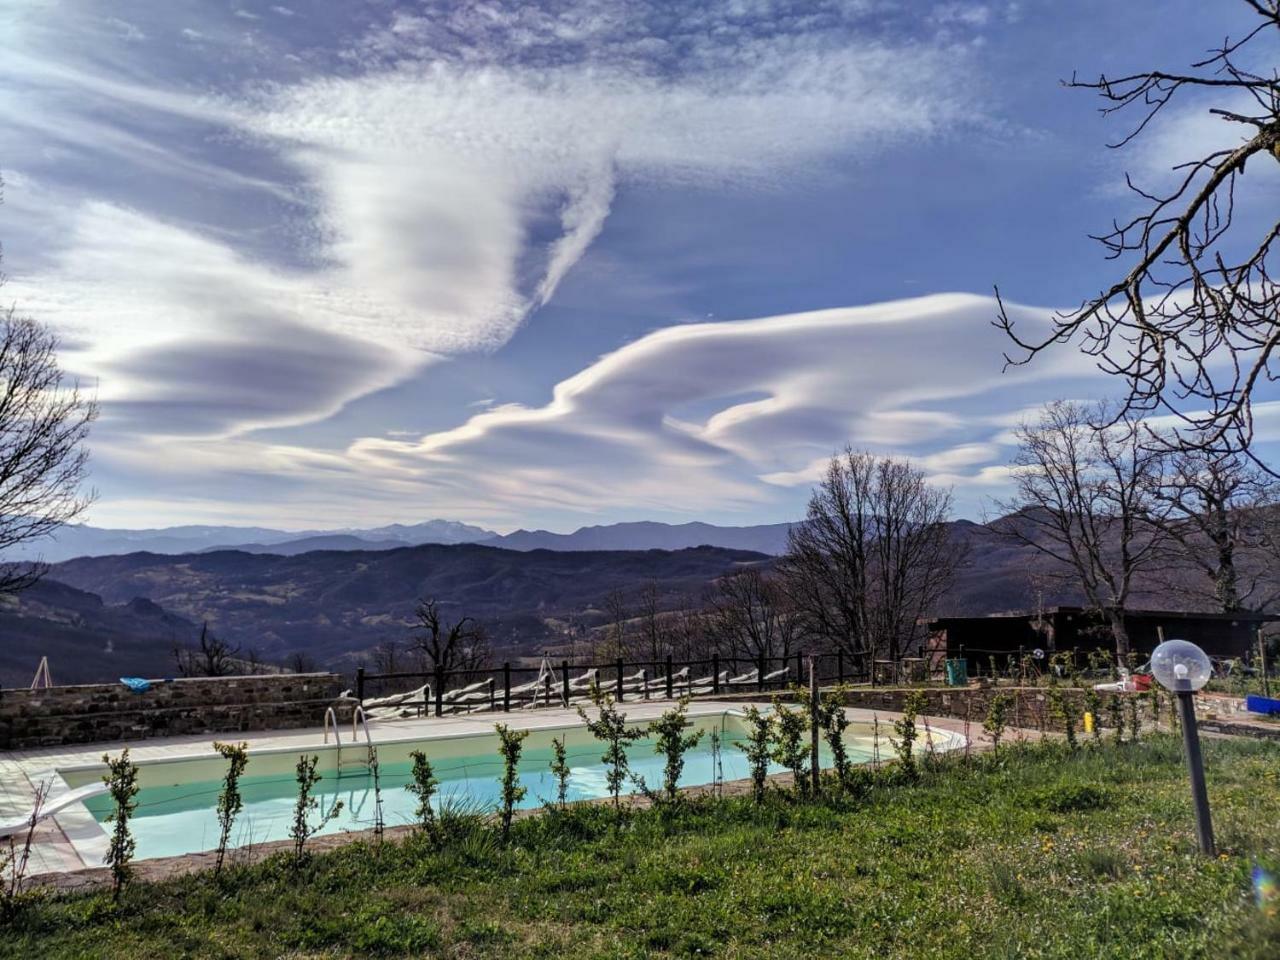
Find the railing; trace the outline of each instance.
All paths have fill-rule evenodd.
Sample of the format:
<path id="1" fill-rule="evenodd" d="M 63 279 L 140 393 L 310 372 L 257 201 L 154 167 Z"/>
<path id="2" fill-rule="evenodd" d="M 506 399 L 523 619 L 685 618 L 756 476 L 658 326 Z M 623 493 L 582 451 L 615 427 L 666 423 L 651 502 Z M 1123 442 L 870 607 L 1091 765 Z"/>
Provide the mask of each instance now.
<path id="1" fill-rule="evenodd" d="M 540 666 L 514 666 L 508 661 L 495 668 L 475 670 L 370 672 L 361 667 L 355 674 L 355 698 L 369 709 L 382 708 L 443 716 L 447 713 L 498 712 L 556 706 L 567 707 L 587 702 L 593 685 L 619 702 L 775 692 L 808 680 L 808 660 L 813 660 L 819 684 L 896 682 L 906 678 L 904 663 L 916 674 L 911 679 L 932 679 L 941 676 L 943 655 L 939 650 L 897 661 L 876 661 L 841 651 L 822 653 L 798 653 L 780 657 L 741 657 L 714 655 L 703 659 L 617 660 L 585 663 L 545 658 Z M 403 693 L 422 688 L 421 699 L 404 699 Z M 396 702 L 390 706 L 378 702 L 382 697 Z"/>

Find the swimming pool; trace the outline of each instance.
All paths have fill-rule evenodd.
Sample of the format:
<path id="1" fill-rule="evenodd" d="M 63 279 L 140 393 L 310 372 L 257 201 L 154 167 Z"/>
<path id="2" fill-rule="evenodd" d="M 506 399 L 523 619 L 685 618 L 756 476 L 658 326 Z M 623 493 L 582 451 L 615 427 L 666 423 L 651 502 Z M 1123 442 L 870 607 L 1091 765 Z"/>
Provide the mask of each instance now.
<path id="1" fill-rule="evenodd" d="M 139 860 L 208 850 L 216 846 L 219 831 L 215 808 L 226 763 L 219 758 L 197 758 L 139 763 L 139 790 L 132 828 Z M 410 779 L 410 750 L 421 749 L 428 757 L 440 782 L 437 804 L 459 803 L 471 809 L 496 809 L 502 768 L 495 734 L 385 742 L 378 743 L 384 822 L 389 826 L 412 822 L 417 799 L 404 788 Z M 231 843 L 238 847 L 287 838 L 297 794 L 294 770 L 300 750 L 252 752 L 240 786 L 245 805 L 236 822 Z M 555 798 L 557 785 L 550 771 L 552 737 L 565 736 L 570 773 L 568 800 L 592 799 L 608 796 L 601 744 L 578 725 L 534 730 L 525 742 L 519 768 L 521 782 L 528 790 L 521 807 L 536 807 Z M 363 745 L 343 743 L 341 774 L 334 744 L 304 751 L 318 757 L 317 771 L 323 776 L 313 793 L 320 805 L 312 820 L 341 800 L 343 810 L 323 829 L 323 834 L 372 828 L 375 804 L 372 778 L 363 766 L 351 766 L 352 757 L 366 754 Z M 692 727 L 704 734 L 698 746 L 686 754 L 681 786 L 694 786 L 749 777 L 749 764 L 738 744 L 745 740 L 747 728 L 742 714 L 727 712 L 691 719 Z M 664 758 L 655 752 L 653 739 L 644 739 L 627 749 L 632 773 L 654 789 L 661 787 Z M 851 724 L 845 735 L 846 747 L 854 763 L 872 760 L 876 734 L 870 724 Z M 101 769 L 62 770 L 64 778 L 72 788 L 98 779 Z M 100 824 L 111 811 L 111 799 L 99 795 L 84 804 Z M 932 730 L 936 750 L 956 747 L 957 735 Z M 878 734 L 881 753 L 891 750 L 883 724 Z M 832 763 L 824 743 L 821 753 L 824 767 Z M 717 733 L 718 751 L 712 743 L 712 732 Z"/>

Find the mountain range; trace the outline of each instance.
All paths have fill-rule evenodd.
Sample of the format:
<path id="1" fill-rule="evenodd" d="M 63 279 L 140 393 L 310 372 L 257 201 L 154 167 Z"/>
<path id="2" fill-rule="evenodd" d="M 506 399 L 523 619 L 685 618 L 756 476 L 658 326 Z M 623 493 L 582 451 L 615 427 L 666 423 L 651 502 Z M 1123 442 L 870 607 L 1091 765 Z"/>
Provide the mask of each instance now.
<path id="1" fill-rule="evenodd" d="M 293 556 L 317 550 L 381 551 L 425 544 L 477 543 L 519 551 L 546 549 L 565 551 L 680 549 L 705 545 L 777 555 L 785 552 L 790 523 L 735 527 L 721 526 L 697 522 L 678 524 L 635 522 L 585 527 L 568 534 L 523 529 L 504 535 L 477 526 L 446 520 L 435 519 L 413 524 L 393 524 L 377 527 L 328 530 L 290 531 L 261 527 L 191 525 L 150 529 L 116 529 L 70 524 L 47 538 L 9 550 L 4 559 L 56 563 L 79 557 L 123 555 L 138 552 L 171 555 L 226 550 Z"/>

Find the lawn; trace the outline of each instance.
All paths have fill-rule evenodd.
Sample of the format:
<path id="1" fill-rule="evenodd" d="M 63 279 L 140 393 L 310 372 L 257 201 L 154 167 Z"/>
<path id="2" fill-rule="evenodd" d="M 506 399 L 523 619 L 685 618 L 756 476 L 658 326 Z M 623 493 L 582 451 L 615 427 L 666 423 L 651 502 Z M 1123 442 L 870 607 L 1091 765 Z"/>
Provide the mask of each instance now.
<path id="1" fill-rule="evenodd" d="M 435 850 L 422 835 L 379 847 L 361 842 L 312 858 L 298 873 L 283 859 L 231 870 L 218 881 L 207 875 L 131 887 L 117 908 L 105 894 L 47 900 L 25 910 L 0 934 L 0 955 L 28 957 L 344 957 L 348 956 L 535 957 L 646 957 L 659 956 L 937 958 L 1017 957 L 1280 957 L 1280 922 L 1253 904 L 1251 873 L 1256 862 L 1280 874 L 1280 748 L 1270 743 L 1206 741 L 1205 752 L 1221 856 L 1211 861 L 1197 854 L 1179 742 L 1164 735 L 1137 744 L 1089 744 L 1070 755 L 1062 744 L 1005 748 L 1000 758 L 955 759 L 925 770 L 919 784 L 896 783 L 889 771 L 871 781 L 862 796 L 804 805 L 779 792 L 761 807 L 744 798 L 692 802 L 675 811 L 635 811 L 618 817 L 609 807 L 589 806 L 519 820 L 505 848 L 491 825 L 472 815 L 447 817 L 445 842 Z"/>

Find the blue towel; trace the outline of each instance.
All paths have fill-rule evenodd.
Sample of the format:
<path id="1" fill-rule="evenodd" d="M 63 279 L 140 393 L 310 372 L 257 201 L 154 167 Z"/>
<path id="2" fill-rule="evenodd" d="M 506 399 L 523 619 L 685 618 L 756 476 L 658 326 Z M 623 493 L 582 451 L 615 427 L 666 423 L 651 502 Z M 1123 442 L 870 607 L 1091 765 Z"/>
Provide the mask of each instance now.
<path id="1" fill-rule="evenodd" d="M 134 693 L 142 693 L 148 691 L 151 686 L 150 680 L 136 677 L 121 677 L 120 682 L 126 686 Z"/>

